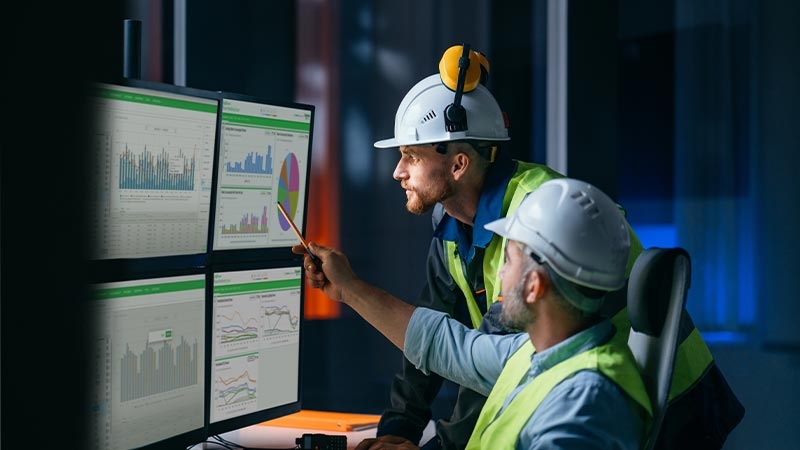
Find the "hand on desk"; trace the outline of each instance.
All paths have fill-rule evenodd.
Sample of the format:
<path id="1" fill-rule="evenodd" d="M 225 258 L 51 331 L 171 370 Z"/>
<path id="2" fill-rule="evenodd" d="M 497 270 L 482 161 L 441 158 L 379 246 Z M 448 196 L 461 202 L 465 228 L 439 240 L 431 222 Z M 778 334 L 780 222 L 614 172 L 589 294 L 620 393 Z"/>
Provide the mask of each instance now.
<path id="1" fill-rule="evenodd" d="M 396 436 L 387 435 L 381 437 L 366 439 L 359 443 L 355 448 L 355 450 L 419 450 L 419 447 L 408 440 L 404 438 Z"/>

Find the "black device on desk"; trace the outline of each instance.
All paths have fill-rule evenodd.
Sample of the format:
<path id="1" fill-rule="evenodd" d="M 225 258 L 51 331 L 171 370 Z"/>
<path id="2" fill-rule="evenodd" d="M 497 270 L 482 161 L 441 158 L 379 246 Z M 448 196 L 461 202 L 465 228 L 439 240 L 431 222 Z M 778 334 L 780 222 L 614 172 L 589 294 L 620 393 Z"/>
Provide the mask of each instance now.
<path id="1" fill-rule="evenodd" d="M 302 437 L 296 439 L 296 443 L 301 450 L 346 450 L 347 444 L 347 437 L 339 435 L 313 434 L 302 434 Z"/>

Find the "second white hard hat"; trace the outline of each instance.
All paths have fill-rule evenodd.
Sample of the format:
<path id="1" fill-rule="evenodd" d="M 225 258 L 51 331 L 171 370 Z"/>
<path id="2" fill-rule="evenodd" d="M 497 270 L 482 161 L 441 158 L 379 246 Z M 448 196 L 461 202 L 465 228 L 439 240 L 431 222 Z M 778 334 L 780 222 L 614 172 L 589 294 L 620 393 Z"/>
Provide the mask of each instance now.
<path id="1" fill-rule="evenodd" d="M 626 281 L 626 270 L 630 246 L 630 238 L 627 222 L 617 204 L 604 193 L 589 183 L 572 178 L 559 178 L 544 183 L 526 196 L 519 206 L 509 217 L 490 222 L 485 228 L 511 240 L 519 241 L 527 246 L 560 276 L 579 285 L 606 291 L 612 291 L 623 287 Z"/>

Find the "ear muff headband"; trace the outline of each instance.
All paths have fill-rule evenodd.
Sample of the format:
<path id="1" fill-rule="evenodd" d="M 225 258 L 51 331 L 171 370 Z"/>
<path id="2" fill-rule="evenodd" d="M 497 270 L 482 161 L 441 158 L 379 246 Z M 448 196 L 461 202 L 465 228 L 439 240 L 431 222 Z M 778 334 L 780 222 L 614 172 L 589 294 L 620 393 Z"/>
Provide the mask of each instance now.
<path id="1" fill-rule="evenodd" d="M 461 101 L 464 91 L 464 86 L 467 74 L 471 65 L 470 57 L 470 49 L 468 43 L 462 47 L 462 52 L 461 56 L 458 60 L 458 73 L 454 99 L 453 103 L 447 106 L 444 111 L 445 126 L 446 132 L 459 132 L 468 130 L 466 109 L 461 105 Z"/>
<path id="2" fill-rule="evenodd" d="M 480 78 L 480 84 L 486 85 L 488 78 L 490 67 L 488 60 L 484 54 L 476 51 L 471 52 L 476 56 L 479 64 L 481 73 Z"/>

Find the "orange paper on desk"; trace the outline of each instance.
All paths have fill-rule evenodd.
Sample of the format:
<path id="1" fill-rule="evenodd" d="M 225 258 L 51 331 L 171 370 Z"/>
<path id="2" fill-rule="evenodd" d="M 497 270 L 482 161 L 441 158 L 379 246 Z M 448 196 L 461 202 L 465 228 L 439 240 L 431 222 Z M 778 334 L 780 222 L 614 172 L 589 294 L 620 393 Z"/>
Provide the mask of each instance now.
<path id="1" fill-rule="evenodd" d="M 347 432 L 348 431 L 358 431 L 375 427 L 377 426 L 380 419 L 380 415 L 310 410 L 301 410 L 299 412 L 260 423 L 261 425 L 285 427 L 318 430 Z"/>

